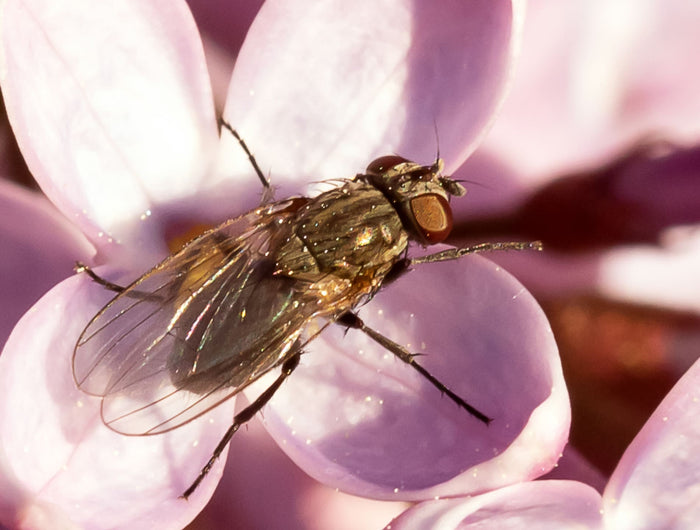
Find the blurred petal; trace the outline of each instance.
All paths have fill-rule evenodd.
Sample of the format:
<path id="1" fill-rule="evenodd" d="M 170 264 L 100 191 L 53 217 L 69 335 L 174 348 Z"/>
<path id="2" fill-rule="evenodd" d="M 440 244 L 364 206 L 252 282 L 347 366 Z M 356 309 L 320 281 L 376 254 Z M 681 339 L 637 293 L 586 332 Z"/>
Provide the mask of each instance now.
<path id="1" fill-rule="evenodd" d="M 508 75 L 514 44 L 513 36 L 521 22 L 509 0 L 482 0 L 426 2 L 387 1 L 349 8 L 343 1 L 317 2 L 298 0 L 265 3 L 250 30 L 235 67 L 224 116 L 238 129 L 255 152 L 264 172 L 270 171 L 276 184 L 302 179 L 306 181 L 349 176 L 365 167 L 375 156 L 395 152 L 422 162 L 434 160 L 439 142 L 440 155 L 447 160 L 448 168 L 461 162 L 475 146 L 501 100 Z M 247 163 L 241 155 L 236 164 Z"/>
<path id="2" fill-rule="evenodd" d="M 646 246 L 622 248 L 601 257 L 598 267 L 598 289 L 611 298 L 666 307 L 672 310 L 686 310 L 700 314 L 700 282 L 698 282 L 698 270 L 700 270 L 700 233 L 696 229 L 688 231 L 680 230 L 674 234 L 670 234 L 665 245 L 661 247 Z"/>
<path id="3" fill-rule="evenodd" d="M 50 199 L 103 250 L 115 241 L 135 252 L 159 228 L 138 220 L 161 202 L 179 199 L 192 193 L 205 172 L 217 140 L 211 93 L 201 45 L 193 20 L 184 3 L 170 1 L 99 3 L 80 1 L 65 3 L 9 0 L 3 4 L 1 39 L 3 66 L 0 79 L 9 116 L 18 141 L 30 169 Z"/>
<path id="4" fill-rule="evenodd" d="M 522 51 L 510 94 L 490 135 L 485 139 L 484 148 L 498 154 L 517 170 L 519 179 L 530 184 L 548 178 L 552 174 L 589 164 L 645 134 L 661 134 L 685 141 L 700 138 L 700 74 L 688 65 L 695 62 L 700 36 L 696 29 L 700 21 L 700 4 L 683 0 L 576 0 L 563 3 L 556 0 L 541 0 L 530 4 L 524 26 Z"/>
<path id="5" fill-rule="evenodd" d="M 475 257 L 459 261 L 421 266 L 383 292 L 359 312 L 366 323 L 415 352 L 426 353 L 417 360 L 461 397 L 494 420 L 487 427 L 440 393 L 423 377 L 357 331 L 345 331 L 339 326 L 330 327 L 306 348 L 299 368 L 275 396 L 264 416 L 266 426 L 283 449 L 306 472 L 326 484 L 357 495 L 390 500 L 411 500 L 478 492 L 529 479 L 547 472 L 557 461 L 568 435 L 570 410 L 557 350 L 549 327 L 538 305 L 517 281 L 490 261 Z"/>
<path id="6" fill-rule="evenodd" d="M 82 235 L 40 194 L 27 191 L 6 181 L 0 180 L 0 247 L 3 253 L 0 259 L 0 300 L 2 304 L 0 315 L 0 349 L 4 344 L 12 329 L 22 315 L 51 287 L 72 274 L 76 260 L 87 260 L 94 251 Z"/>
<path id="7" fill-rule="evenodd" d="M 695 528 L 700 517 L 700 463 L 697 458 L 700 453 L 700 361 L 696 361 L 663 401 L 626 451 L 612 476 L 604 494 L 605 518 L 609 528 Z"/>
<path id="8" fill-rule="evenodd" d="M 395 530 L 445 530 L 473 528 L 515 529 L 530 528 L 559 530 L 565 528 L 584 528 L 588 530 L 602 528 L 600 505 L 601 501 L 600 496 L 593 488 L 580 483 L 571 481 L 536 481 L 512 486 L 471 498 L 458 498 L 423 502 L 408 510 L 386 527 Z"/>
<path id="9" fill-rule="evenodd" d="M 71 369 L 71 357 L 76 338 L 88 319 L 111 295 L 82 274 L 64 281 L 42 298 L 22 319 L 11 335 L 0 359 L 0 481 L 0 521 L 14 528 L 26 524 L 47 512 L 83 528 L 152 528 L 157 523 L 158 528 L 181 528 L 195 516 L 211 496 L 224 464 L 217 464 L 208 478 L 188 501 L 178 498 L 195 478 L 230 422 L 233 402 L 220 406 L 202 421 L 196 421 L 165 435 L 146 437 L 126 437 L 110 431 L 102 424 L 99 413 L 99 399 L 86 396 L 74 386 Z"/>

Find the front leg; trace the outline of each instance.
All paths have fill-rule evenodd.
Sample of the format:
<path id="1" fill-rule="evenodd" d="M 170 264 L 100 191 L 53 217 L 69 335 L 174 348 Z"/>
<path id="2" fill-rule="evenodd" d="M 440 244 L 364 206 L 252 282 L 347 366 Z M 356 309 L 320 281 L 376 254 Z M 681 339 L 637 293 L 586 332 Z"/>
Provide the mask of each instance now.
<path id="1" fill-rule="evenodd" d="M 454 248 L 420 257 L 410 259 L 410 265 L 452 260 L 458 259 L 466 255 L 470 254 L 495 251 L 512 250 L 530 250 L 543 251 L 542 241 L 535 241 L 533 242 L 503 242 L 483 243 L 468 247 L 460 248 Z"/>
<path id="2" fill-rule="evenodd" d="M 395 263 L 387 274 L 383 283 L 385 285 L 397 279 L 410 270 L 411 265 L 436 262 L 455 260 L 469 254 L 473 254 L 485 252 L 511 250 L 533 250 L 540 251 L 544 249 L 540 240 L 532 242 L 505 242 L 483 243 L 468 247 L 458 248 L 453 248 L 424 256 L 413 258 L 404 257 Z"/>

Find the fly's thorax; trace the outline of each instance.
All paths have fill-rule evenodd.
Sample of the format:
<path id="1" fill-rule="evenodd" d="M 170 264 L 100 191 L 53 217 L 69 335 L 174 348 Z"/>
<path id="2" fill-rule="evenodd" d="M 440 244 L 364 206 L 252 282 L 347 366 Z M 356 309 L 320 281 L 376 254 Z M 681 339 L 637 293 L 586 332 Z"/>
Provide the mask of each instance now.
<path id="1" fill-rule="evenodd" d="M 442 175 L 443 161 L 439 158 L 431 166 L 422 166 L 398 156 L 392 155 L 376 159 L 369 165 L 365 174 L 357 176 L 357 180 L 369 183 L 382 193 L 396 210 L 406 230 L 411 238 L 423 244 L 434 244 L 444 241 L 448 236 L 452 228 L 452 213 L 449 201 L 451 196 L 463 196 L 466 192 L 463 186 L 448 176 Z"/>
<path id="2" fill-rule="evenodd" d="M 371 185 L 357 181 L 349 181 L 343 186 L 327 191 L 312 199 L 299 211 L 294 228 L 294 235 L 284 246 L 278 254 L 277 260 L 280 273 L 315 281 L 324 275 L 331 274 L 336 277 L 363 280 L 375 278 L 377 285 L 406 248 L 408 237 L 398 214 L 381 192 Z"/>

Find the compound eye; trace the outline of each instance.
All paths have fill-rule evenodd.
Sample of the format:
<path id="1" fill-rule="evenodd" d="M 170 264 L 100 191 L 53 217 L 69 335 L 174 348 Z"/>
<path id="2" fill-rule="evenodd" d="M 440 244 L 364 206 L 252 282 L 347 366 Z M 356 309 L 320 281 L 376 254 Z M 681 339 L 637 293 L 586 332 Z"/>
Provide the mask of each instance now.
<path id="1" fill-rule="evenodd" d="M 431 244 L 435 244 L 443 241 L 448 237 L 453 225 L 452 213 L 448 201 L 443 197 L 436 194 L 427 194 L 412 198 L 410 201 L 410 208 L 417 227 L 426 241 Z"/>
<path id="2" fill-rule="evenodd" d="M 371 162 L 367 167 L 367 173 L 379 174 L 383 173 L 392 168 L 400 164 L 405 163 L 410 161 L 402 157 L 395 155 L 386 155 L 378 158 Z"/>

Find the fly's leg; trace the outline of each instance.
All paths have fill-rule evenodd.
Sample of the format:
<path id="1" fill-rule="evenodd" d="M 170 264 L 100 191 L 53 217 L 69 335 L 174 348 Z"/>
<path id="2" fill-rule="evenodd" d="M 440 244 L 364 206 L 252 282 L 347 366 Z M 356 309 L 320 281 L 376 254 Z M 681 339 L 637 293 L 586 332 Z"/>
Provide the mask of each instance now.
<path id="1" fill-rule="evenodd" d="M 373 340 L 388 350 L 417 371 L 444 395 L 448 396 L 450 399 L 477 419 L 488 425 L 492 419 L 468 403 L 458 395 L 451 390 L 417 362 L 415 358 L 419 355 L 410 352 L 405 348 L 372 328 L 368 327 L 360 317 L 355 314 L 350 312 L 345 312 L 336 322 L 346 327 L 360 330 Z"/>
<path id="2" fill-rule="evenodd" d="M 469 247 L 459 248 L 454 248 L 420 257 L 409 259 L 408 266 L 416 264 L 453 260 L 458 259 L 466 255 L 476 253 L 507 250 L 534 250 L 541 251 L 543 248 L 541 241 L 535 241 L 533 242 L 505 242 L 483 243 Z"/>
<path id="3" fill-rule="evenodd" d="M 96 274 L 90 267 L 80 262 L 76 262 L 74 269 L 76 273 L 85 273 L 95 282 L 109 290 L 119 293 L 125 292 L 126 288 L 109 281 Z"/>
<path id="4" fill-rule="evenodd" d="M 183 492 L 182 497 L 186 499 L 193 493 L 211 469 L 220 456 L 223 451 L 239 428 L 248 421 L 267 404 L 284 381 L 294 370 L 298 366 L 301 353 L 299 349 L 283 363 L 280 375 L 276 379 L 258 398 L 235 416 L 232 424 L 226 432 L 221 440 L 214 450 L 211 457 L 201 470 L 199 474 L 192 484 Z"/>
<path id="5" fill-rule="evenodd" d="M 387 285 L 409 271 L 412 265 L 444 261 L 455 260 L 469 254 L 473 254 L 485 252 L 511 250 L 533 250 L 540 251 L 543 249 L 541 241 L 536 241 L 532 242 L 505 242 L 483 243 L 469 247 L 459 248 L 454 248 L 428 255 L 414 258 L 405 257 L 397 261 L 390 270 L 383 281 L 383 286 Z"/>
<path id="6" fill-rule="evenodd" d="M 273 189 L 269 180 L 263 173 L 258 164 L 254 156 L 243 139 L 235 129 L 227 122 L 222 118 L 219 119 L 222 126 L 229 131 L 232 136 L 236 139 L 246 155 L 264 188 L 261 200 L 261 205 L 271 202 L 273 198 Z"/>
<path id="7" fill-rule="evenodd" d="M 162 297 L 154 294 L 136 290 L 116 284 L 100 276 L 89 267 L 81 262 L 76 262 L 74 269 L 77 274 L 85 273 L 96 283 L 107 289 L 128 297 L 143 300 L 162 301 Z"/>

